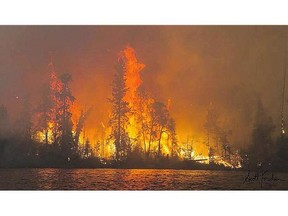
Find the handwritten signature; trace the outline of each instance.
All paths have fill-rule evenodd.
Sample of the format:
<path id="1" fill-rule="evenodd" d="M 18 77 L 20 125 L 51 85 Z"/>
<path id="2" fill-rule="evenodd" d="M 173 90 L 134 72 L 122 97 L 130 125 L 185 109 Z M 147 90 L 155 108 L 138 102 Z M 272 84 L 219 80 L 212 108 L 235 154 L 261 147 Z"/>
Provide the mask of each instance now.
<path id="1" fill-rule="evenodd" d="M 278 178 L 273 174 L 275 173 L 269 173 L 268 170 L 262 171 L 256 171 L 253 176 L 253 174 L 251 174 L 250 170 L 249 170 L 246 177 L 245 178 L 243 182 L 243 184 L 251 182 L 260 182 L 261 188 L 263 187 L 263 183 L 266 182 L 274 182 L 285 181 L 285 180 Z"/>

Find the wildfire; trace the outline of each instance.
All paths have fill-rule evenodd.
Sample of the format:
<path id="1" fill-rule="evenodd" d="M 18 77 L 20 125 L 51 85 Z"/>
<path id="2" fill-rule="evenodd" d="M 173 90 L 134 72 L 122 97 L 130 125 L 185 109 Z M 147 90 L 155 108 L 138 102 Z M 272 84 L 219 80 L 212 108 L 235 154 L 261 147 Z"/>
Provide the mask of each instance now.
<path id="1" fill-rule="evenodd" d="M 137 59 L 135 50 L 132 47 L 128 46 L 118 54 L 123 63 L 123 68 L 125 75 L 125 86 L 127 90 L 123 99 L 129 104 L 130 111 L 128 116 L 127 132 L 133 148 L 138 147 L 147 155 L 152 155 L 160 154 L 164 156 L 176 156 L 183 160 L 193 160 L 198 162 L 207 164 L 211 162 L 231 168 L 241 168 L 241 158 L 237 155 L 228 159 L 218 154 L 210 156 L 208 146 L 202 142 L 195 142 L 192 144 L 185 143 L 179 144 L 180 141 L 176 134 L 175 123 L 170 114 L 173 101 L 169 98 L 166 103 L 160 103 L 150 96 L 148 92 L 139 92 L 142 83 L 141 74 L 146 66 Z M 85 122 L 89 113 L 89 109 L 84 109 L 72 100 L 68 100 L 67 111 L 71 114 L 72 134 L 80 149 L 89 144 L 93 150 L 94 154 L 102 159 L 110 159 L 116 151 L 114 143 L 110 139 L 111 131 L 111 127 L 107 124 L 101 121 L 98 128 L 94 128 L 86 127 Z M 58 96 L 65 87 L 65 83 L 61 82 L 55 71 L 53 63 L 50 63 L 49 84 L 49 98 L 53 106 L 49 110 L 45 115 L 47 123 L 45 127 L 37 131 L 35 138 L 38 142 L 50 144 L 56 140 L 55 132 L 59 127 L 57 119 L 59 115 L 63 115 L 62 107 L 63 103 L 59 100 Z"/>
<path id="2" fill-rule="evenodd" d="M 133 113 L 140 109 L 139 108 L 139 102 L 140 100 L 138 95 L 137 92 L 139 88 L 142 83 L 141 74 L 140 74 L 143 69 L 145 66 L 144 64 L 139 62 L 136 56 L 134 49 L 129 46 L 127 46 L 124 50 L 119 53 L 120 57 L 124 62 L 125 74 L 127 90 L 125 97 L 125 99 L 129 104 Z M 129 124 L 127 130 L 130 137 L 135 139 L 138 135 L 139 131 L 137 127 L 136 116 L 133 114 L 129 116 Z"/>
<path id="3" fill-rule="evenodd" d="M 137 95 L 137 91 L 140 86 L 142 83 L 141 75 L 140 72 L 144 69 L 145 65 L 142 63 L 138 62 L 134 49 L 129 46 L 128 46 L 124 49 L 125 50 L 120 52 L 120 56 L 124 61 L 125 65 L 126 81 L 126 85 L 128 89 L 128 90 L 125 96 L 125 100 L 129 102 L 133 107 L 135 105 L 134 104 L 137 100 L 138 96 Z"/>

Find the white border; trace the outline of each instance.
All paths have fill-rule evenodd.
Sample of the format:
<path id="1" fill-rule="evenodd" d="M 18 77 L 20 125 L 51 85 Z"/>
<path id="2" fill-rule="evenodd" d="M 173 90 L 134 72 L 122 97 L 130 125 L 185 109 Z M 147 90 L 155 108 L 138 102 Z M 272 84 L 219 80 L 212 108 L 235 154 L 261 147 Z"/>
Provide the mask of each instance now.
<path id="1" fill-rule="evenodd" d="M 63 24 L 76 25 L 80 24 L 91 25 L 121 25 L 125 24 L 136 25 L 142 24 L 149 25 L 161 24 L 168 25 L 189 25 L 193 24 L 204 25 L 216 25 L 223 24 L 227 25 L 280 24 L 288 24 L 287 1 L 276 0 L 272 1 L 244 0 L 239 1 L 225 0 L 209 0 L 189 1 L 179 0 L 175 1 L 161 0 L 147 0 L 143 1 L 129 0 L 107 0 L 103 1 L 91 0 L 72 1 L 62 0 L 37 1 L 27 0 L 6 0 L 1 2 L 0 25 L 24 25 L 28 24 L 39 25 Z M 286 206 L 287 192 L 252 192 L 248 191 L 242 192 L 209 192 L 205 191 L 197 192 L 108 192 L 10 192 L 0 191 L 0 209 L 1 215 L 78 215 L 160 215 L 177 215 L 181 216 L 192 215 L 266 215 L 283 214 L 287 212 Z"/>
<path id="2" fill-rule="evenodd" d="M 225 0 L 165 0 L 147 0 L 143 1 L 135 0 L 77 0 L 48 0 L 44 1 L 34 0 L 5 0 L 1 2 L 0 24 L 16 25 L 19 24 L 31 24 L 38 25 L 44 24 L 48 25 L 63 24 L 76 25 L 80 24 L 91 25 L 99 24 L 110 25 L 121 25 L 125 24 L 136 25 L 160 25 L 183 25 L 198 24 L 202 25 L 221 24 L 230 25 L 273 24 L 288 24 L 287 7 L 287 1 L 283 0 L 276 0 L 272 1 L 262 0 L 243 0 L 239 1 Z"/>
<path id="3" fill-rule="evenodd" d="M 183 191 L 169 192 L 165 191 L 161 192 L 146 192 L 124 191 L 126 192 L 105 191 L 83 192 L 84 191 L 73 192 L 69 191 L 65 192 L 55 192 L 51 191 L 47 192 L 2 192 L 0 194 L 1 211 L 5 215 L 27 215 L 31 216 L 38 215 L 44 216 L 59 215 L 76 215 L 80 216 L 91 215 L 135 215 L 139 216 L 144 215 L 146 216 L 155 215 L 163 216 L 168 215 L 178 215 L 176 216 L 195 215 L 199 216 L 206 215 L 236 216 L 239 215 L 275 215 L 279 214 L 283 215 L 287 212 L 285 192 L 252 192 L 248 191 L 242 192 L 233 191 L 227 192 L 220 192 L 198 191 L 191 192 Z"/>

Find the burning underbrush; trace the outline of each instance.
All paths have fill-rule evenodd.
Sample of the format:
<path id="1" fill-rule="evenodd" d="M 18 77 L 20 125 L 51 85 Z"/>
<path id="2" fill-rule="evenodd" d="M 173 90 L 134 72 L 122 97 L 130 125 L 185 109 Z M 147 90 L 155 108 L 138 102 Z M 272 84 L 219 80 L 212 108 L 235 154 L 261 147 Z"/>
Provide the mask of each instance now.
<path id="1" fill-rule="evenodd" d="M 71 164 L 73 160 L 97 158 L 100 165 L 110 165 L 114 162 L 136 161 L 163 160 L 186 161 L 192 161 L 201 164 L 215 164 L 230 168 L 241 168 L 241 158 L 237 151 L 233 151 L 228 141 L 228 133 L 217 126 L 215 117 L 212 109 L 208 109 L 207 120 L 205 127 L 207 134 L 207 139 L 199 144 L 204 151 L 194 150 L 194 143 L 182 142 L 177 134 L 177 123 L 173 117 L 171 110 L 172 100 L 168 98 L 165 102 L 159 101 L 147 90 L 143 86 L 141 75 L 144 71 L 145 65 L 139 61 L 133 48 L 127 46 L 119 55 L 112 84 L 112 93 L 109 99 L 111 109 L 107 111 L 108 120 L 99 122 L 100 128 L 91 128 L 85 124 L 91 112 L 97 112 L 93 106 L 82 108 L 75 100 L 70 88 L 71 76 L 67 74 L 58 75 L 51 60 L 50 65 L 49 80 L 43 88 L 41 101 L 33 113 L 29 127 L 29 134 L 24 138 L 43 146 L 47 146 L 46 152 L 59 155 Z M 38 156 L 42 154 L 37 150 L 34 154 Z"/>

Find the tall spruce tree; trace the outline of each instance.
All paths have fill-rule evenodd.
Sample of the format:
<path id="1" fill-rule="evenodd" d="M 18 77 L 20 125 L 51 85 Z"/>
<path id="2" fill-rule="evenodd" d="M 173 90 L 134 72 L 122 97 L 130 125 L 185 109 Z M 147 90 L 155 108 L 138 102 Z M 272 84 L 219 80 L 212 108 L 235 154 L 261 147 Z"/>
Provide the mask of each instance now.
<path id="1" fill-rule="evenodd" d="M 60 145 L 63 156 L 67 157 L 71 157 L 75 150 L 72 131 L 73 124 L 72 122 L 72 118 L 71 107 L 75 99 L 71 92 L 69 85 L 72 79 L 70 74 L 66 73 L 65 73 L 61 75 L 60 79 L 62 84 L 62 88 L 57 96 L 58 97 L 60 102 L 61 102 L 60 109 L 59 113 L 57 114 L 59 115 L 57 119 L 59 120 L 59 130 L 61 133 L 61 138 Z"/>
<path id="2" fill-rule="evenodd" d="M 126 79 L 125 76 L 125 68 L 124 63 L 121 58 L 116 66 L 116 71 L 112 85 L 112 96 L 109 100 L 112 104 L 112 113 L 111 118 L 109 122 L 112 130 L 110 137 L 113 140 L 115 148 L 115 160 L 120 161 L 126 159 L 128 155 L 131 150 L 130 141 L 128 134 L 126 130 L 128 120 L 128 116 L 130 112 L 130 110 L 128 102 L 124 100 L 125 95 L 127 91 L 127 88 L 125 84 Z"/>

